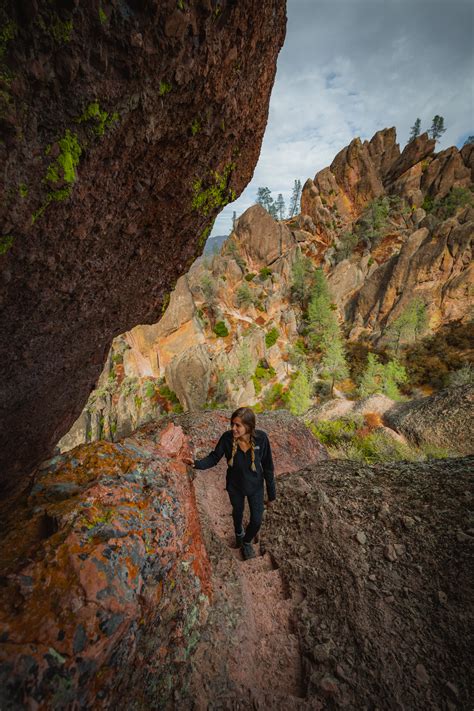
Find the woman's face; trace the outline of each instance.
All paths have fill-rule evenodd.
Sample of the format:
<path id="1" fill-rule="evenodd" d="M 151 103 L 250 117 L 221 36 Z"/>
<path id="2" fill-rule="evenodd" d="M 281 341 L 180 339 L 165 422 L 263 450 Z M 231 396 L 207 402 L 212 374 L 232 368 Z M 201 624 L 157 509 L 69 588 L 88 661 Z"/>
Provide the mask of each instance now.
<path id="1" fill-rule="evenodd" d="M 234 438 L 237 439 L 243 436 L 247 433 L 247 428 L 242 422 L 241 417 L 235 417 L 232 421 L 231 428 Z"/>

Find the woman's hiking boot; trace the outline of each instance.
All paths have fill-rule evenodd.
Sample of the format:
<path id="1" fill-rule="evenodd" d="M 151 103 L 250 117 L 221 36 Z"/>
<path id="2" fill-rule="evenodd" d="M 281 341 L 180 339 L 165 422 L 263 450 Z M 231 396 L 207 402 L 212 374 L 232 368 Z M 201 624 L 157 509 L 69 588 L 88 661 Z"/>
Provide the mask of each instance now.
<path id="1" fill-rule="evenodd" d="M 255 551 L 253 547 L 252 543 L 244 542 L 242 544 L 242 553 L 244 560 L 248 560 L 255 557 L 256 555 Z"/>
<path id="2" fill-rule="evenodd" d="M 235 542 L 236 548 L 240 548 L 242 545 L 245 533 L 243 530 L 242 531 L 240 534 L 236 534 L 236 537 Z"/>

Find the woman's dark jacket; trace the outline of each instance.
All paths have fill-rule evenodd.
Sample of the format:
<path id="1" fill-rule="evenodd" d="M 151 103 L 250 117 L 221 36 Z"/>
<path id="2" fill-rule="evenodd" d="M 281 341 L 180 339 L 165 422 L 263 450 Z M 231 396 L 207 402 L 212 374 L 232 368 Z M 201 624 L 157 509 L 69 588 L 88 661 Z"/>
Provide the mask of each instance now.
<path id="1" fill-rule="evenodd" d="M 265 479 L 268 497 L 270 501 L 276 499 L 276 491 L 274 473 L 274 469 L 270 444 L 267 434 L 261 430 L 255 430 L 254 442 L 255 472 L 251 468 L 251 449 L 244 453 L 238 446 L 234 457 L 233 466 L 228 466 L 226 478 L 226 488 L 229 492 L 233 492 L 251 495 L 263 488 L 263 483 Z M 228 463 L 232 455 L 233 436 L 230 429 L 221 436 L 214 450 L 204 458 L 194 462 L 194 468 L 201 470 L 207 469 L 216 465 L 224 454 Z"/>

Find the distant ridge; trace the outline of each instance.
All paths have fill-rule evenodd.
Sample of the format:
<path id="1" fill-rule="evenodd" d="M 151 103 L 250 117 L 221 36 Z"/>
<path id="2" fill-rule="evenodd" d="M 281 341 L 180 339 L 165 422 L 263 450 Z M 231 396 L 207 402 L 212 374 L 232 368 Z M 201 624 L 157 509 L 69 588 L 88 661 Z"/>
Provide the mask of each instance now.
<path id="1" fill-rule="evenodd" d="M 206 255 L 213 254 L 215 250 L 220 251 L 223 243 L 227 239 L 228 235 L 217 235 L 210 237 L 207 241 L 205 245 L 204 252 L 202 252 Z"/>

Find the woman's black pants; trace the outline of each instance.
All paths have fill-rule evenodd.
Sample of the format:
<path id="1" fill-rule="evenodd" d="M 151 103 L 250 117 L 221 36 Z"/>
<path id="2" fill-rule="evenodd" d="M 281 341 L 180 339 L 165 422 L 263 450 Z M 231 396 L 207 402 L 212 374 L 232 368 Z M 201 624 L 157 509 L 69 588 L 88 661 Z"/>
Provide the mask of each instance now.
<path id="1" fill-rule="evenodd" d="M 264 509 L 264 490 L 262 486 L 262 489 L 254 494 L 246 496 L 245 494 L 233 491 L 228 491 L 229 496 L 232 507 L 232 512 L 235 534 L 241 534 L 242 530 L 242 524 L 245 502 L 245 498 L 247 498 L 250 511 L 250 522 L 246 529 L 243 541 L 247 543 L 251 542 L 261 527 Z"/>

